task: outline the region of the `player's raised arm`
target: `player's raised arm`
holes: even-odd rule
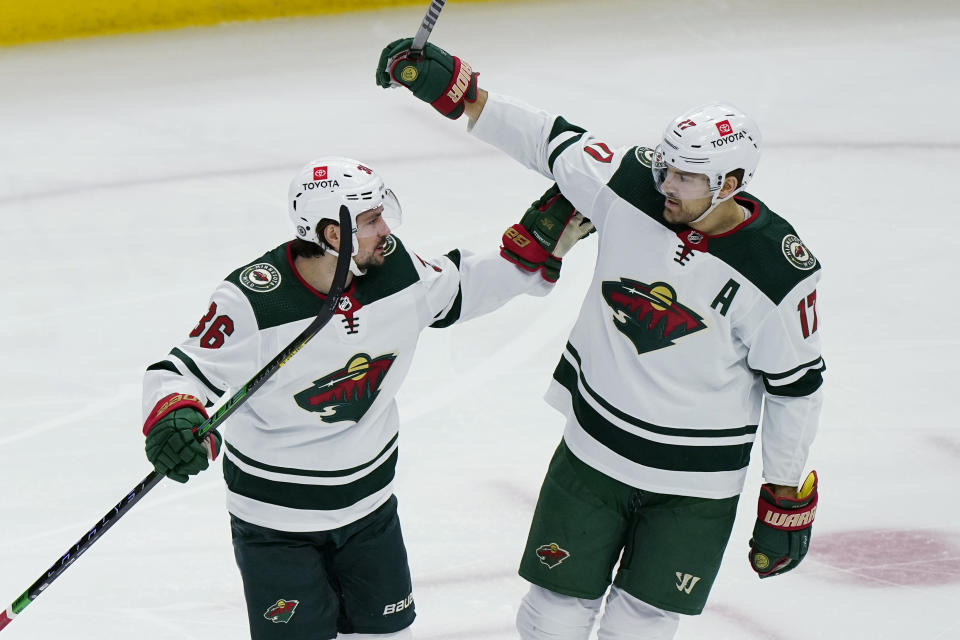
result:
[[[579,211],[599,225],[605,209],[597,206],[597,197],[604,186],[613,178],[625,159],[629,161],[634,157],[633,148],[616,148],[560,116],[532,106],[512,97],[490,93],[478,87],[478,74],[469,63],[429,42],[419,57],[410,53],[411,38],[391,42],[381,53],[376,74],[377,85],[385,88],[403,86],[448,118],[457,119],[465,113],[469,118],[468,128],[474,136],[503,151],[525,166],[558,183],[560,189]]]

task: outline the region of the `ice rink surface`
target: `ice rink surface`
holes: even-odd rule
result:
[[[483,87],[523,98],[591,129],[612,143],[654,145],[666,122],[689,106],[722,97],[754,115],[765,135],[764,157],[750,190],[791,222],[824,266],[818,309],[828,368],[821,428],[809,462],[820,473],[822,498],[809,557],[789,575],[760,582],[745,561],[761,471],[758,445],[720,577],[703,616],[683,619],[678,640],[960,639],[960,520],[956,507],[960,444],[956,407],[960,367],[955,181],[960,177],[960,5],[954,2],[822,1],[543,2],[470,5],[450,0],[432,39],[472,63]],[[225,274],[291,237],[284,203],[287,183],[299,166],[320,154],[350,155],[376,166],[405,205],[400,237],[425,257],[453,249],[489,250],[547,183],[401,91],[384,92],[372,83],[380,47],[419,26],[422,8],[348,16],[293,19],[0,49],[0,240],[4,269],[0,331],[0,609],[10,603],[148,472],[139,421],[142,370],[179,342],[206,310],[208,295]],[[540,400],[585,291],[596,250],[590,240],[571,253],[556,291],[546,299],[519,299],[495,314],[452,329],[426,333],[399,402],[403,421],[397,491],[414,579],[419,640],[513,639],[513,616],[526,584],[514,573],[542,475],[562,430],[562,419]],[[237,640],[247,635],[240,579],[232,555],[218,467],[183,485],[164,481],[2,633],[4,640],[103,639]]]

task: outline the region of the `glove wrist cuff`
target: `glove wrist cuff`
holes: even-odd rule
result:
[[[143,432],[144,436],[148,435],[150,431],[156,423],[166,415],[173,411],[181,408],[190,407],[200,412],[205,418],[209,418],[205,408],[199,399],[192,395],[175,393],[166,396],[159,401],[151,411],[143,426]]]
[[[475,101],[477,91],[476,87],[478,74],[474,73],[469,63],[453,56],[454,67],[452,71],[450,83],[436,99],[429,104],[442,114],[453,119],[457,119],[463,113],[462,104],[472,94]]]
[[[796,531],[810,527],[815,518],[818,500],[818,496],[814,495],[812,500],[807,504],[800,507],[782,508],[778,505],[769,503],[762,496],[758,503],[757,517],[759,521],[766,525],[776,529],[787,531]]]

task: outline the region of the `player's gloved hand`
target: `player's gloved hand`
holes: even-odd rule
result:
[[[382,50],[376,73],[377,84],[384,88],[401,85],[411,90],[415,97],[429,103],[439,112],[450,119],[458,119],[464,113],[464,101],[473,102],[477,99],[477,74],[468,63],[428,42],[420,56],[414,58],[410,50],[413,38],[402,38],[391,43]]]
[[[583,217],[561,193],[558,186],[555,184],[527,209],[519,223],[513,225],[506,230],[502,238],[501,256],[527,271],[540,270],[543,278],[553,283],[558,279],[563,257],[575,243],[596,230],[589,219]]]
[[[208,468],[208,458],[215,459],[218,454],[222,439],[216,430],[209,431],[203,441],[198,440],[195,433],[207,418],[207,412],[198,398],[185,394],[171,394],[159,401],[147,419],[143,428],[146,439],[145,448],[147,457],[157,473],[182,483],[186,483],[189,477]]]
[[[810,472],[795,498],[775,496],[770,485],[766,484],[761,487],[758,505],[758,516],[750,543],[749,561],[760,578],[775,576],[795,568],[803,559],[808,551],[812,527],[818,503],[817,476],[815,471]]]

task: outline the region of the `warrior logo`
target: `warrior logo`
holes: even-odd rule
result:
[[[295,399],[298,405],[305,410],[317,413],[324,422],[338,422],[347,420],[358,421],[375,401],[387,373],[396,358],[396,354],[386,354],[373,358],[364,353],[359,353],[350,358],[346,366],[315,381],[313,386],[296,394]]]
[[[536,553],[540,561],[550,569],[554,568],[570,557],[570,553],[562,548],[556,543],[550,543],[541,546],[536,549]]]
[[[299,600],[291,600],[279,599],[276,603],[270,606],[264,614],[264,618],[274,623],[287,623],[292,618],[299,603]]]
[[[675,340],[706,328],[701,316],[685,306],[676,301],[676,291],[669,285],[662,282],[647,284],[622,277],[619,282],[604,281],[602,285],[602,297],[614,311],[613,318],[616,327],[631,340],[637,350],[638,355],[673,345]]]

